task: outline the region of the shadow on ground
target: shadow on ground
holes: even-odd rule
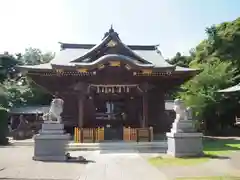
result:
[[[220,151],[224,152],[231,151],[239,151],[240,149],[240,140],[239,140],[232,138],[225,139],[213,138],[207,137],[209,138],[204,138],[203,143],[204,147],[204,151],[207,152],[214,152],[218,153]]]
[[[222,156],[217,155],[205,154],[201,157],[205,157],[211,159],[229,159],[231,158],[227,156],[223,156],[221,155]]]
[[[75,163],[82,164],[95,163],[95,161],[86,159],[82,156],[76,157],[69,156],[67,160],[65,161],[43,161],[41,162],[52,163]]]

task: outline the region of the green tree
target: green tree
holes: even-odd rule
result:
[[[199,68],[204,69],[201,73],[193,79],[186,83],[183,87],[184,92],[180,92],[180,97],[185,101],[188,106],[194,107],[195,116],[198,121],[204,122],[205,130],[213,132],[215,130],[222,127],[225,122],[221,117],[227,112],[225,107],[228,106],[228,111],[230,107],[231,110],[235,109],[231,105],[232,103],[224,105],[223,103],[226,99],[222,94],[217,92],[218,90],[232,85],[237,77],[235,77],[236,70],[230,62],[223,62],[218,58],[213,58],[210,63],[199,64]]]
[[[46,104],[50,102],[51,96],[49,93],[45,92],[40,88],[33,83],[29,78],[23,75],[20,76],[21,73],[17,71],[16,65],[20,64],[23,65],[25,64],[30,65],[35,65],[48,62],[54,57],[54,53],[42,53],[41,50],[34,48],[28,48],[23,54],[19,53],[15,56],[5,53],[4,56],[0,56],[1,68],[0,81],[1,79],[0,90],[0,103],[3,107],[8,108],[14,106],[33,105]]]
[[[207,38],[202,41],[194,48],[190,50],[190,63],[188,61],[189,67],[202,69],[204,71],[183,86],[183,91],[179,92],[179,96],[185,100],[188,105],[194,106],[197,117],[199,121],[204,121],[207,130],[212,132],[217,129],[221,129],[222,126],[233,126],[237,110],[239,106],[239,101],[240,97],[239,93],[235,94],[228,94],[227,96],[216,92],[216,91],[239,83],[240,69],[240,53],[239,49],[240,45],[240,17],[231,22],[225,22],[218,25],[213,25],[205,30]],[[173,64],[176,64],[180,65],[183,61],[178,53],[173,59]]]
[[[6,53],[0,55],[0,83],[2,83],[5,79],[10,78],[14,78],[17,73],[18,73],[15,67],[15,66],[20,63],[14,58],[14,56],[8,54],[8,52],[4,52]]]
[[[35,48],[31,48],[32,47],[25,49],[25,50],[24,54],[20,54],[18,53],[17,55],[18,59],[23,63],[21,64],[30,65],[36,65],[44,63],[47,63],[54,58],[55,54],[51,52],[44,53],[39,49]]]
[[[201,63],[206,63],[212,60],[212,57],[217,57],[222,61],[232,62],[236,67],[240,68],[240,53],[239,49],[240,45],[240,18],[237,18],[237,19],[231,22],[225,22],[218,25],[214,25],[209,28],[206,28],[207,39],[203,40],[195,49],[195,56],[192,62],[191,61],[192,64]],[[240,73],[240,69],[238,69],[236,73]]]
[[[180,52],[175,53],[177,54],[171,59],[166,61],[173,65],[177,65],[183,67],[189,67],[189,63],[191,62],[192,58],[189,56],[182,56]]]
[[[7,132],[8,134],[8,112],[6,108],[0,107],[0,145],[7,145],[8,143]]]

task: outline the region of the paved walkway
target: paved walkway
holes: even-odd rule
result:
[[[165,175],[161,173],[158,169],[148,164],[138,153],[139,152],[132,151],[131,153],[128,149],[128,151],[120,150],[115,150],[112,152],[107,152],[101,151],[95,152],[95,157],[94,159],[97,163],[89,164],[86,169],[80,177],[80,180],[97,180],[95,179],[104,180],[157,180],[161,179],[162,180],[166,180],[166,179]]]
[[[70,163],[65,162],[61,163],[46,162],[32,161],[33,147],[29,146],[10,146],[8,147],[0,147],[0,179],[9,178],[7,179],[36,180],[97,180],[145,180],[165,180],[165,176],[156,168],[150,165],[141,157],[137,151],[131,150],[121,150],[117,149],[96,151],[72,151],[69,153],[73,156],[78,156],[83,155],[86,159],[96,161],[88,164]]]
[[[64,162],[60,163],[54,162],[46,162],[34,161],[32,160],[33,152],[33,147],[0,147],[0,179],[5,179],[5,178],[9,179],[20,180],[42,180],[40,179],[49,180],[76,180],[80,178],[81,173],[85,170],[86,166],[85,164],[73,163],[68,163]],[[82,155],[88,158],[91,156],[91,152],[85,152],[73,152],[73,155],[76,156]]]

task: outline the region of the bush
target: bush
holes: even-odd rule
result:
[[[6,109],[2,107],[0,107],[0,145],[7,145],[8,143],[7,132],[8,134],[8,113],[7,109]]]

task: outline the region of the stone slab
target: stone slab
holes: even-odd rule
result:
[[[173,123],[172,126],[171,132],[176,132],[174,133],[179,132],[193,132],[195,131],[194,126],[192,122],[193,121],[187,120],[181,120],[183,121],[175,122]]]
[[[170,137],[183,138],[187,137],[185,138],[190,138],[203,137],[203,134],[201,133],[180,133],[170,132],[165,134],[167,135],[165,136]]]
[[[66,156],[66,151],[68,143],[70,139],[70,135],[68,134],[64,134],[64,124],[56,123],[46,123],[42,124],[42,129],[39,134],[34,137],[34,153],[33,158],[34,160],[47,161],[64,161],[67,159]]]
[[[168,147],[167,154],[168,154],[175,157],[194,156],[199,156],[203,155],[202,135],[201,133],[200,133],[167,133],[168,141]]]
[[[41,129],[40,134],[48,134],[46,135],[51,134],[64,134],[64,130],[42,130]]]
[[[43,160],[47,160],[48,157],[50,161],[54,160],[59,161],[59,159],[65,159],[66,149],[68,144],[69,136],[67,135],[63,135],[63,134],[61,135],[40,135],[36,136],[34,146],[34,159],[36,160],[40,159]]]
[[[38,134],[34,136],[34,140],[39,139],[43,139],[46,140],[44,139],[48,140],[46,139],[50,140],[52,139],[61,140],[62,139],[63,140],[67,139],[68,141],[70,139],[70,135],[68,134]]]
[[[42,130],[63,130],[64,128],[64,124],[56,123],[43,123],[42,126]]]

